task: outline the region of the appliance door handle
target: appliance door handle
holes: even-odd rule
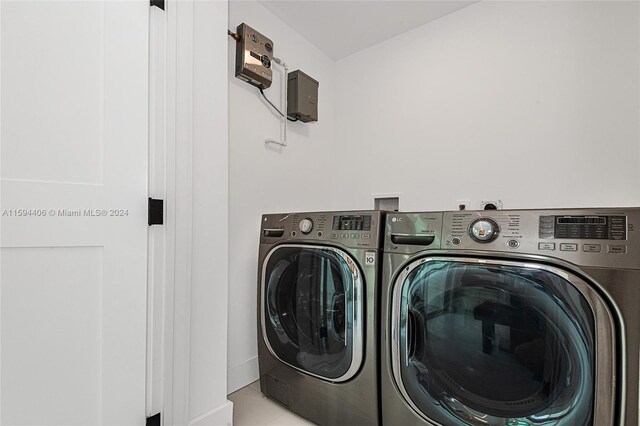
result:
[[[342,314],[346,315],[346,306],[344,302],[346,298],[344,292],[339,294],[335,294],[333,297],[331,309],[332,319],[333,325],[335,330],[338,331],[338,329],[336,326],[337,321],[336,320],[336,314]],[[346,337],[347,336],[346,331],[346,317],[342,322],[342,331],[345,338],[345,346],[349,345]],[[342,298],[342,304],[340,300],[340,299]],[[339,308],[342,307],[342,309]]]
[[[411,309],[407,310],[406,328],[405,351],[405,364],[408,368],[410,358],[412,358],[415,353],[416,344],[415,342],[417,327],[417,320],[416,316]]]
[[[435,235],[421,234],[401,234],[391,233],[391,239],[392,243],[396,244],[407,245],[418,245],[427,246],[432,244],[435,240]]]
[[[266,237],[282,237],[284,234],[284,229],[264,229],[263,232],[263,236]]]

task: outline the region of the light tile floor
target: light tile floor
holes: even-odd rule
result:
[[[259,380],[233,393],[228,396],[229,400],[233,402],[233,426],[265,426],[269,425],[296,426],[313,426],[314,424],[299,416],[289,411],[280,405],[262,395],[260,388]]]

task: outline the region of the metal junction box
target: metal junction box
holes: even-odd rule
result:
[[[237,33],[241,40],[236,43],[236,61],[235,76],[259,88],[267,88],[271,86],[272,80],[272,76],[273,42],[246,24],[243,23],[237,27]]]
[[[319,82],[299,70],[288,73],[288,102],[287,115],[293,119],[297,119],[303,122],[313,122],[318,121],[318,94]]]

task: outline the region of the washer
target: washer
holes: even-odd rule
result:
[[[638,408],[640,309],[640,208],[598,208],[574,210],[520,210],[407,213],[388,213],[384,240],[382,295],[381,398],[384,425],[531,425],[578,426],[638,425]]]
[[[378,211],[271,214],[263,216],[260,239],[258,287],[258,347],[261,392],[296,413],[320,425],[377,425],[380,421],[377,326],[379,261],[383,213]]]

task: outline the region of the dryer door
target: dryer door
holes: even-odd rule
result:
[[[611,352],[615,348],[613,321],[608,309],[596,292],[580,278],[563,270],[545,265],[483,259],[447,258],[423,258],[407,266],[396,280],[393,288],[391,357],[396,384],[409,405],[422,417],[442,425],[604,425],[613,422],[614,368]]]
[[[290,366],[313,376],[334,382],[344,381],[354,376],[360,367],[363,355],[363,284],[361,272],[353,259],[344,251],[330,247],[299,245],[282,245],[273,249],[266,258],[262,272],[262,307],[261,318],[263,337],[271,353],[280,360]]]

